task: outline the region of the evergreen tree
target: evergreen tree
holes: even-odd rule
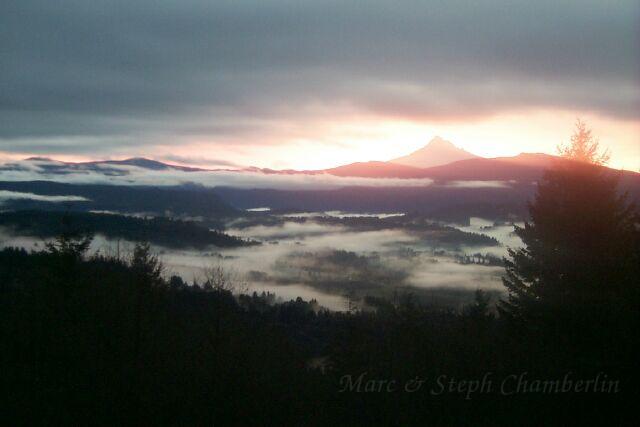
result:
[[[586,124],[580,118],[576,122],[574,134],[571,136],[569,145],[559,144],[558,151],[562,157],[579,162],[592,164],[602,166],[606,165],[610,159],[610,155],[608,151],[600,152],[599,141],[593,135],[591,130],[587,128]]]
[[[162,283],[162,278],[163,266],[156,255],[152,253],[150,244],[147,242],[142,242],[135,245],[130,263],[137,276],[137,282],[145,287],[152,287]]]
[[[55,241],[46,243],[46,248],[50,253],[59,255],[66,258],[75,259],[80,259],[88,250],[93,239],[92,235],[84,232],[74,226],[73,222],[70,215],[65,213],[61,219],[62,230],[60,234],[56,237]]]
[[[502,301],[498,307],[503,316],[533,326],[542,327],[541,320],[559,327],[566,321],[585,319],[597,321],[615,309],[634,306],[638,302],[639,254],[638,213],[634,205],[627,202],[625,195],[619,195],[617,188],[617,177],[604,167],[608,154],[599,154],[598,144],[582,121],[578,121],[570,146],[561,149],[562,158],[547,172],[539,184],[535,200],[529,205],[530,220],[514,231],[524,242],[524,248],[509,250],[509,258],[505,259],[506,275],[502,280],[509,293],[508,301]]]
[[[480,289],[476,289],[474,296],[474,302],[464,307],[463,314],[468,317],[477,321],[482,320],[491,315],[489,311],[490,307],[491,297],[484,291]]]

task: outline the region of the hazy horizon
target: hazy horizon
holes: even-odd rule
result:
[[[112,156],[79,158],[75,157],[38,155],[24,157],[20,155],[0,156],[0,164],[9,164],[18,161],[50,160],[54,162],[76,163],[120,161],[141,159],[157,161],[168,165],[189,167],[213,171],[241,171],[252,168],[267,169],[273,168],[257,166],[257,164],[239,164],[224,160],[218,160],[216,164],[207,164],[192,158],[173,155],[163,156],[157,156],[149,153],[132,156]],[[557,146],[555,151],[547,152],[538,151],[522,152],[511,155],[483,156],[466,150],[458,145],[437,135],[436,135],[425,144],[410,152],[402,154],[398,157],[381,159],[365,158],[356,160],[350,163],[341,163],[337,162],[327,167],[320,168],[315,170],[331,169],[353,163],[384,162],[399,164],[405,164],[395,159],[406,158],[427,148],[433,141],[442,140],[463,151],[477,158],[489,159],[512,158],[527,154],[544,154],[552,156],[558,156]],[[639,172],[639,168],[620,166],[611,162],[606,165],[613,169],[633,172]],[[433,165],[408,165],[413,167],[422,168],[445,165],[459,160],[437,162]],[[280,169],[274,168],[273,170],[313,171],[315,169],[309,169],[288,167]]]

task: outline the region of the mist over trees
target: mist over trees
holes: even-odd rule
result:
[[[277,302],[273,294],[247,293],[245,283],[222,265],[212,264],[201,279],[189,283],[179,276],[168,276],[148,243],[139,243],[128,257],[88,254],[91,233],[73,228],[73,223],[63,223],[58,237],[39,252],[10,247],[0,250],[0,384],[6,398],[0,402],[0,424],[149,425],[521,425],[596,423],[617,425],[626,422],[625,398],[637,396],[639,382],[636,365],[640,272],[639,212],[617,188],[616,178],[601,167],[606,160],[585,124],[579,121],[570,146],[563,148],[564,159],[546,173],[530,206],[530,220],[515,230],[525,246],[511,250],[504,262],[507,299],[497,302],[495,295],[478,290],[472,303],[460,309],[419,303],[408,291],[389,298],[366,296],[366,308],[335,312],[322,309],[316,301]],[[319,258],[315,253],[301,253],[297,261],[314,277],[330,266],[332,272],[373,271],[378,281],[401,280],[401,270],[396,277],[377,273],[375,260],[347,251],[332,251]],[[459,262],[501,264],[495,259],[476,254]],[[491,379],[488,389],[469,389],[484,379]],[[404,385],[423,381],[423,388],[408,392]],[[572,380],[570,392],[560,390],[562,378]],[[374,220],[348,220],[356,226],[369,226]]]
[[[162,217],[141,217],[129,216],[111,213],[103,213],[68,211],[24,210],[0,212],[0,226],[4,227],[13,234],[46,238],[52,238],[72,231],[88,233],[93,235],[99,234],[112,239],[124,239],[130,241],[146,241],[168,248],[194,248],[203,250],[211,246],[222,248],[228,248],[258,245],[257,241],[243,239],[229,235],[218,229],[211,229],[206,222],[187,221]]]

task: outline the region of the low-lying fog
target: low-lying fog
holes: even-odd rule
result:
[[[72,184],[99,184],[169,186],[181,185],[189,183],[210,187],[225,186],[250,189],[258,188],[291,190],[296,189],[335,189],[353,186],[378,187],[413,187],[440,186],[460,188],[510,188],[516,181],[484,181],[480,180],[458,181],[437,184],[431,178],[382,178],[344,177],[323,173],[306,174],[266,173],[254,170],[227,170],[187,171],[176,169],[150,169],[133,165],[113,164],[80,164],[66,163],[48,159],[31,159],[19,161],[0,162],[0,181],[27,181],[42,180]]]
[[[263,245],[229,249],[212,248],[208,251],[178,250],[154,247],[165,267],[166,275],[177,274],[187,281],[203,281],[204,270],[210,266],[221,265],[234,272],[240,289],[244,291],[270,291],[285,300],[301,297],[305,299],[316,299],[321,305],[333,310],[345,310],[348,298],[358,300],[365,295],[387,297],[409,293],[427,299],[437,291],[472,291],[478,288],[496,292],[503,292],[501,278],[503,266],[461,262],[462,255],[491,254],[501,257],[506,254],[507,246],[516,247],[520,242],[513,232],[513,225],[495,225],[490,221],[473,218],[470,225],[459,229],[488,235],[497,238],[504,246],[484,247],[480,246],[450,247],[441,246],[403,230],[388,230],[357,232],[344,227],[319,224],[310,220],[302,223],[291,221],[275,226],[262,225],[245,228],[228,228],[229,234],[260,240]],[[91,251],[114,254],[118,251],[124,256],[131,251],[133,243],[109,240],[97,235],[92,244]],[[19,246],[29,248],[43,248],[44,240],[12,236],[5,231],[0,236],[0,246]],[[472,292],[464,292],[468,297]]]
[[[513,224],[497,223],[485,219],[472,217],[468,226],[451,225],[463,231],[475,233],[480,233],[497,239],[503,246],[483,247],[462,247],[467,252],[479,252],[485,254],[491,254],[499,257],[503,257],[507,255],[507,248],[513,248],[521,246],[522,242],[518,236],[514,232],[514,228]],[[521,227],[525,225],[522,223],[515,224]]]

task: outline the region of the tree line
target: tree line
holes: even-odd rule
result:
[[[459,311],[417,304],[408,294],[391,300],[368,298],[369,311],[328,312],[313,301],[274,302],[273,295],[240,292],[243,284],[222,268],[213,268],[199,281],[188,283],[178,276],[166,277],[148,244],[138,244],[129,259],[86,253],[91,237],[68,232],[37,253],[11,247],[0,251],[0,379],[4,393],[0,415],[2,425],[25,424],[246,425],[508,425],[575,424],[582,418],[594,423],[622,424],[625,420],[625,399],[638,393],[636,361],[640,240],[638,210],[616,191],[615,179],[601,173],[589,130],[579,122],[576,137],[587,150],[569,151],[568,160],[546,174],[530,207],[531,220],[516,231],[525,244],[504,260],[507,299],[495,302],[479,290],[474,303]],[[559,386],[564,377],[579,381],[617,380],[615,392],[540,393],[539,387]],[[506,396],[499,387],[470,395],[469,386],[483,381],[508,382],[514,393]],[[425,381],[430,387],[409,392],[405,385]],[[582,160],[576,153],[595,153]]]

